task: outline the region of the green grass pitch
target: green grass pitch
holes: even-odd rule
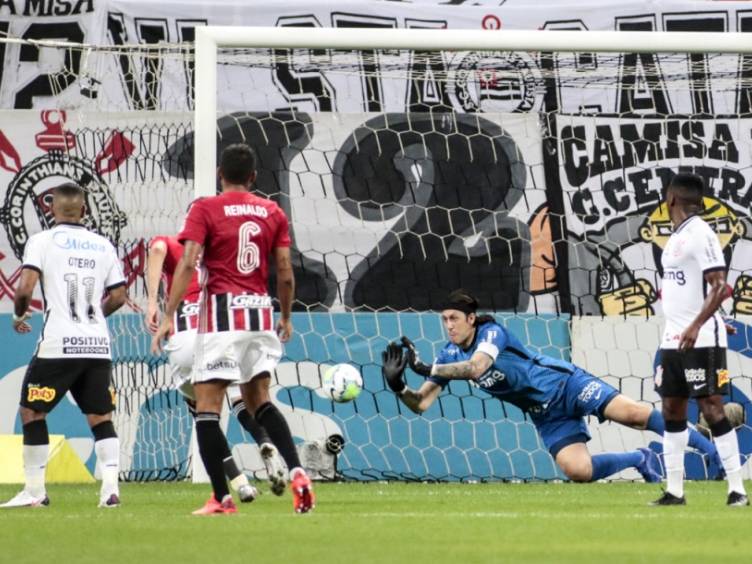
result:
[[[263,495],[253,503],[239,505],[238,515],[201,517],[189,515],[208,498],[209,487],[184,483],[122,484],[123,507],[111,510],[97,509],[98,486],[52,485],[48,490],[52,503],[48,508],[0,510],[0,562],[58,564],[167,563],[342,563],[405,562],[410,564],[524,562],[662,562],[749,562],[752,558],[752,508],[726,508],[726,482],[705,482],[687,484],[688,507],[650,508],[646,504],[660,494],[659,486],[634,483],[559,484],[474,484],[332,483],[315,485],[318,505],[311,515],[294,515],[289,492],[277,499],[260,483]],[[8,499],[18,491],[18,486],[1,485],[0,499]]]

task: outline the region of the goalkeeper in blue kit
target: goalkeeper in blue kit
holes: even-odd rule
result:
[[[382,372],[389,387],[409,409],[419,414],[428,409],[451,379],[470,380],[492,396],[515,405],[529,415],[550,454],[568,478],[579,483],[602,479],[628,468],[635,468],[647,482],[660,482],[662,478],[661,464],[657,454],[646,447],[627,452],[590,455],[585,443],[591,439],[584,417],[595,414],[601,421],[610,420],[637,429],[648,429],[662,436],[665,422],[660,412],[647,405],[638,403],[622,394],[612,386],[571,363],[531,352],[510,332],[488,315],[477,315],[478,301],[464,290],[456,290],[450,294],[440,316],[450,339],[432,364],[421,362],[409,337],[402,337],[402,344],[390,343],[382,355]],[[718,456],[713,444],[692,428],[688,445],[699,450],[713,460]],[[417,391],[407,387],[404,380],[404,371],[408,363],[412,370],[427,379]]]

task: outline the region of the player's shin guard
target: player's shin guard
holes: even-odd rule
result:
[[[219,414],[207,412],[199,412],[196,416],[196,433],[199,450],[204,466],[210,479],[216,500],[221,501],[229,492],[224,472],[223,460],[224,456],[229,450],[226,439],[219,425],[220,418]]]
[[[663,442],[664,462],[666,470],[667,482],[666,491],[678,498],[682,498],[684,495],[683,485],[684,473],[684,452],[688,444],[689,436],[686,419],[681,421],[666,421],[666,429]]]
[[[101,497],[105,499],[114,494],[119,495],[118,481],[119,473],[119,441],[112,421],[105,421],[93,427],[92,431],[95,441],[94,446],[102,477]]]
[[[241,399],[232,405],[233,412],[242,426],[253,438],[257,445],[261,445],[265,443],[270,443],[272,442],[267,431],[247,410],[245,404]]]
[[[608,477],[625,469],[639,465],[643,459],[643,455],[638,451],[623,453],[610,453],[600,454],[592,456],[592,475],[590,481],[594,481]]]
[[[742,481],[740,457],[737,434],[725,416],[720,422],[709,425],[719,452],[728,482],[728,489],[729,493],[734,492],[746,494]]]
[[[45,493],[45,474],[49,448],[49,436],[46,421],[42,419],[27,423],[23,427],[23,455],[25,479],[25,490],[35,497],[43,497]]]
[[[266,430],[272,442],[276,447],[290,470],[301,467],[299,456],[294,444],[290,430],[286,420],[279,410],[271,402],[267,402],[259,407],[255,414],[255,418]]]

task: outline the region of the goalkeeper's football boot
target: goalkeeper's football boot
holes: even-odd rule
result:
[[[220,503],[213,494],[212,495],[202,508],[192,512],[193,515],[231,514],[237,513],[237,508],[230,494],[226,495]]]
[[[662,481],[662,469],[659,457],[655,452],[647,448],[639,448],[638,450],[643,454],[643,461],[636,467],[637,471],[641,474],[646,483],[658,483]]]
[[[686,505],[686,500],[684,496],[678,497],[672,494],[665,490],[662,497],[650,503],[651,506],[663,506],[682,505]]]
[[[733,491],[729,493],[727,500],[727,506],[736,507],[747,506],[751,505],[747,496],[748,495]]]
[[[263,443],[260,447],[260,454],[265,466],[272,493],[277,496],[283,495],[287,484],[285,476],[285,471],[280,460],[276,447],[269,443]]]
[[[103,497],[100,501],[98,508],[114,508],[119,507],[121,504],[118,494],[113,493],[107,497]]]
[[[291,481],[291,489],[293,493],[293,505],[296,513],[306,513],[312,510],[315,506],[315,496],[313,491],[312,482],[304,470],[297,468],[294,476]]]
[[[13,498],[0,506],[0,508],[40,507],[45,507],[49,505],[50,501],[47,495],[45,494],[38,496],[33,495],[26,490],[22,490]]]

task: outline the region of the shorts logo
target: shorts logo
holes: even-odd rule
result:
[[[222,360],[205,364],[205,369],[209,371],[220,370],[229,370],[237,368],[238,366],[237,362],[233,361]]]
[[[697,369],[685,369],[684,371],[685,379],[687,383],[706,383],[706,373],[705,369],[699,368]]]
[[[534,60],[525,53],[488,51],[474,51],[459,54],[450,64],[448,75],[447,92],[454,107],[460,112],[526,112],[533,111],[541,104],[544,85],[540,72]]]
[[[656,388],[660,388],[662,384],[663,372],[663,367],[659,365],[656,369],[654,379]]]
[[[729,383],[729,373],[727,369],[719,369],[716,371],[717,377],[717,387],[719,388]]]
[[[600,382],[590,382],[583,388],[578,396],[578,401],[585,403],[591,400],[591,398],[596,400],[596,401],[600,399],[602,392],[602,386]]]
[[[132,153],[136,147],[120,132],[113,132],[96,158],[85,159],[73,155],[76,151],[76,136],[65,128],[66,113],[62,111],[46,110],[41,112],[41,120],[45,128],[35,135],[36,146],[45,153],[22,165],[20,156],[7,138],[0,139],[0,152],[12,155],[12,166],[3,167],[17,174],[8,183],[4,204],[0,210],[0,223],[4,224],[10,244],[17,258],[21,261],[25,246],[30,234],[50,227],[54,224],[51,206],[52,202],[52,188],[66,181],[75,181],[85,188],[86,207],[87,211],[82,223],[89,229],[102,235],[117,245],[121,230],[126,224],[126,216],[117,206],[102,176],[118,168]],[[70,242],[56,241],[59,243],[74,244]]]
[[[40,401],[48,403],[52,402],[56,396],[56,389],[48,387],[33,386],[29,386],[27,392],[27,401],[30,402]]]
[[[116,400],[117,398],[115,390],[113,386],[110,386],[109,389],[110,396],[111,398],[111,402],[113,406],[116,406]]]

